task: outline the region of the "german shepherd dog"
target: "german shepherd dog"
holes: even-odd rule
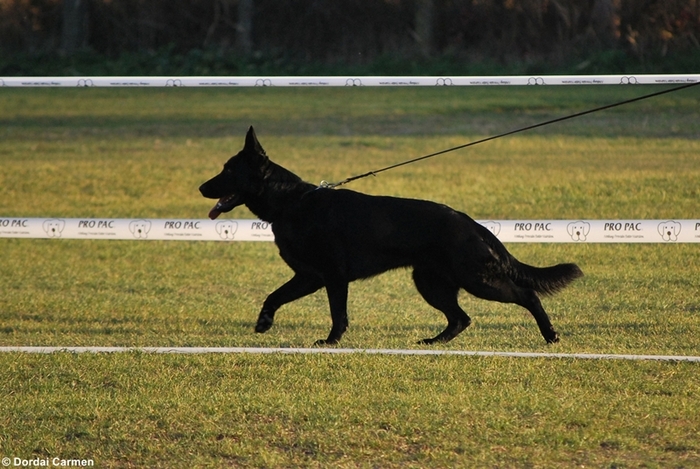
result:
[[[316,345],[337,344],[348,327],[347,304],[349,282],[371,277],[392,269],[411,268],[415,286],[427,303],[442,312],[447,318],[447,327],[435,337],[422,340],[423,344],[450,341],[471,324],[471,319],[458,305],[458,293],[461,288],[481,299],[517,304],[529,310],[534,317],[542,335],[548,343],[558,342],[559,338],[536,293],[553,294],[583,274],[575,264],[563,264],[542,268],[527,265],[516,260],[490,231],[465,214],[431,201],[368,195],[349,190],[324,188],[305,182],[301,178],[270,160],[250,126],[242,150],[226,162],[221,173],[200,186],[203,197],[219,200],[209,213],[211,220],[243,204],[259,218],[271,224],[280,255],[294,272],[293,277],[267,297],[259,314],[255,331],[261,333],[271,329],[276,311],[282,306],[325,287],[330,307],[332,327],[326,340],[316,340]]]

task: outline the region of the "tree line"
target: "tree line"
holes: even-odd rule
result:
[[[571,55],[603,50],[620,50],[640,59],[677,53],[700,52],[700,0],[284,0],[0,0],[0,54],[57,54],[68,56],[87,49],[106,57],[115,57],[125,52],[160,50],[166,47],[178,54],[195,49],[214,49],[244,56],[259,54],[277,54],[299,61],[362,63],[383,56],[427,58],[446,55],[467,58],[499,60],[564,60]]]

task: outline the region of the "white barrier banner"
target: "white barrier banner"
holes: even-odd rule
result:
[[[675,220],[516,220],[494,221],[478,221],[483,225],[487,227],[503,242],[566,243],[700,243],[700,220],[681,219]]]
[[[252,219],[224,219],[220,220],[186,219],[105,219],[83,218],[0,218],[0,238],[89,239],[138,240],[226,241],[275,241],[269,223]],[[700,243],[700,219],[670,219],[666,220],[485,220],[477,221],[490,230],[503,242],[528,243]]]
[[[499,86],[544,85],[579,85],[654,84],[688,84],[700,81],[700,74],[669,74],[665,75],[569,75],[543,76],[346,76],[275,76],[267,77],[245,76],[211,76],[207,77],[189,76],[174,77],[170,76],[95,76],[73,77],[64,76],[50,77],[0,77],[0,87],[199,87],[339,87],[364,86],[377,87],[416,86]]]
[[[0,218],[0,237],[11,238],[96,239],[129,240],[174,240],[197,241],[273,241],[274,237],[268,223],[251,219],[226,220],[176,219],[105,219],[71,218]]]

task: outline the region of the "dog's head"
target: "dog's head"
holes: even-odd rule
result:
[[[222,213],[229,212],[234,208],[245,203],[249,197],[259,195],[263,188],[263,180],[270,163],[264,150],[258,141],[252,125],[246,135],[244,147],[239,153],[229,159],[225,164],[222,172],[200,186],[199,190],[204,197],[219,200],[209,213],[209,218],[215,219]]]

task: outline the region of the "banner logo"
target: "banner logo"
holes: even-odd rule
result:
[[[669,242],[676,242],[681,231],[681,223],[671,220],[662,222],[658,226],[658,232],[664,241]]]
[[[587,237],[590,232],[590,223],[582,221],[575,221],[567,224],[567,232],[573,241],[578,242],[585,242]]]
[[[543,78],[541,77],[529,77],[528,80],[527,84],[530,85],[545,85],[545,82]]]
[[[65,227],[65,221],[60,219],[48,219],[43,222],[42,226],[44,231],[48,237],[53,238],[60,238]]]
[[[233,240],[236,232],[238,228],[238,223],[234,221],[221,221],[216,224],[215,228],[221,239],[228,240]]]
[[[481,224],[488,229],[496,236],[498,236],[501,230],[501,224],[497,222],[493,221],[488,221]]]
[[[151,228],[152,223],[147,220],[140,219],[132,221],[129,225],[129,229],[133,236],[137,239],[148,239],[148,234]]]

